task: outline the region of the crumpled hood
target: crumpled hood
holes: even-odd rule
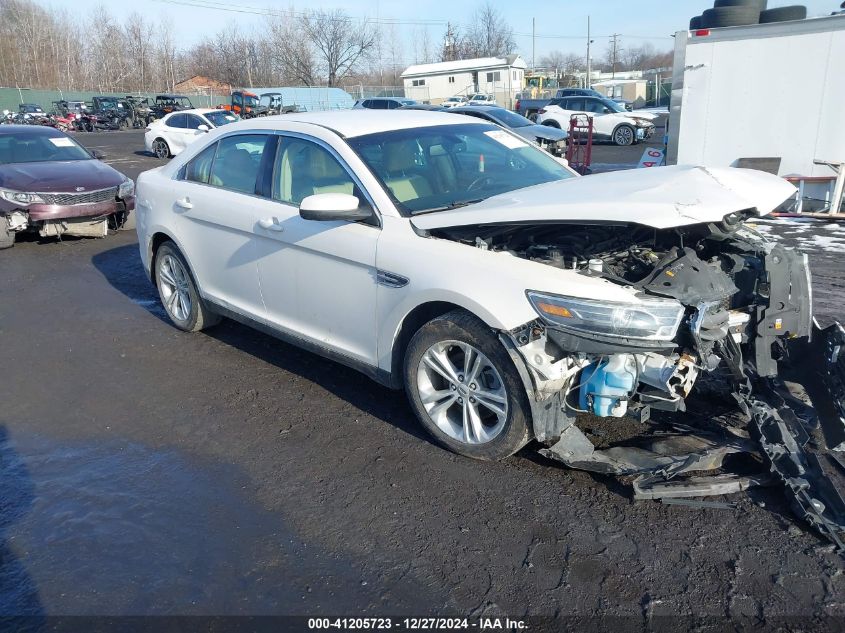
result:
[[[30,192],[75,192],[78,186],[90,191],[117,186],[125,180],[125,176],[105,163],[93,159],[85,160],[20,163],[0,165],[0,187],[17,191]]]
[[[573,178],[506,193],[460,209],[421,215],[412,219],[413,225],[423,230],[481,224],[570,221],[589,223],[593,222],[634,223],[660,229],[719,221],[729,213],[753,208],[759,216],[768,214],[795,193],[795,187],[783,179],[761,171],[733,168],[710,168],[690,166],[665,167],[630,170]]]

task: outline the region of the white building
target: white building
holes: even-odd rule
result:
[[[466,96],[476,93],[490,94],[495,96],[498,104],[507,107],[511,107],[516,94],[523,89],[526,63],[520,55],[510,55],[506,57],[479,58],[410,66],[401,74],[404,84],[406,97],[437,104],[452,96]]]

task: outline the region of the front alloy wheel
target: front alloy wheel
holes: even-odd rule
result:
[[[509,456],[524,446],[530,439],[530,407],[524,385],[510,356],[493,331],[475,316],[463,310],[455,310],[429,321],[414,334],[405,353],[404,376],[405,387],[410,403],[422,425],[439,443],[459,454],[479,459],[496,460]]]
[[[635,131],[631,126],[625,125],[621,125],[615,130],[613,137],[614,143],[619,146],[628,146],[633,144],[635,139]]]
[[[424,353],[419,365],[417,376],[417,387],[420,399],[432,421],[449,437],[467,444],[484,444],[496,438],[503,431],[507,417],[507,396],[503,381],[496,368],[484,354],[470,344],[453,341],[444,341],[433,345]]]

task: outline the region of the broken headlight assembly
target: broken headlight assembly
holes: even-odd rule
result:
[[[117,198],[124,199],[133,196],[135,191],[135,185],[132,179],[127,179],[119,186]]]
[[[33,193],[21,192],[4,189],[0,189],[0,197],[10,202],[25,206],[31,204],[37,204],[44,203],[44,200],[38,195]]]
[[[676,336],[678,328],[685,314],[685,308],[675,300],[648,299],[635,303],[619,303],[547,294],[528,290],[527,296],[535,310],[548,325],[555,328],[588,334],[633,339],[656,341],[670,341]]]

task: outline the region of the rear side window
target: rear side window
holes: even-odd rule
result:
[[[187,127],[187,115],[183,114],[175,114],[167,119],[166,123],[167,127],[184,129]]]
[[[560,106],[566,110],[575,111],[582,111],[585,109],[584,98],[582,97],[572,97],[564,100],[564,104],[563,102]]]
[[[269,139],[269,135],[240,135],[228,137],[219,141],[210,176],[210,184],[230,190],[248,194],[255,194],[257,178],[260,170],[263,154]]]
[[[375,109],[388,109],[388,102],[384,100],[372,100],[370,103],[370,108]]]
[[[217,148],[216,142],[204,150],[194,158],[186,165],[185,180],[205,184],[209,183],[212,164]]]

